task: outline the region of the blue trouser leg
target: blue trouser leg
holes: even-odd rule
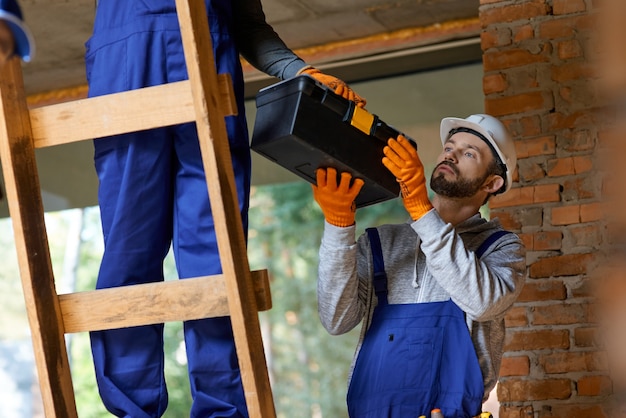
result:
[[[171,238],[172,194],[173,189],[171,179],[173,148],[166,129],[149,133],[141,133],[99,140],[95,142],[96,153],[95,160],[101,184],[99,191],[105,248],[98,279],[97,288],[107,288],[163,280],[162,262],[168,250]],[[167,406],[167,394],[163,372],[163,324],[148,326],[107,331],[93,332],[91,336],[96,374],[102,399],[109,410],[118,416],[141,417],[160,417]]]
[[[171,238],[180,278],[221,273],[221,269],[208,197],[207,186],[194,125],[184,126],[96,141],[96,164],[101,181],[100,196],[106,247],[97,287],[101,288],[163,280],[162,264]],[[110,411],[121,416],[161,416],[167,404],[166,385],[163,377],[162,324],[123,330],[92,332],[92,346],[101,395],[105,404]],[[228,317],[185,322],[185,332],[193,403],[191,417],[239,417],[247,415],[230,321]],[[235,178],[243,213],[247,211],[249,180],[249,154],[247,149],[239,153],[235,148],[232,159],[237,173]]]
[[[184,325],[186,349],[187,349],[190,384],[194,398],[190,416],[196,418],[207,417],[235,417],[240,418],[248,416],[245,401],[236,352],[229,317],[222,317],[193,321],[186,321]]]
[[[189,374],[193,403],[190,416],[199,418],[222,417],[246,417],[247,413],[231,326],[229,317],[223,317],[185,322],[184,327]],[[197,141],[181,141],[177,139],[178,171],[176,175],[174,215],[174,235],[173,240],[176,263],[181,278],[222,273],[214,225],[207,199],[207,186]],[[239,202],[244,221],[244,231],[247,227],[247,215],[249,180],[249,150],[232,148],[231,151]],[[185,138],[195,134],[195,130],[190,131],[190,124],[178,128],[179,134],[177,138]],[[233,120],[229,120],[228,130],[237,128]]]

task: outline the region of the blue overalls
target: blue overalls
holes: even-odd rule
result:
[[[372,251],[374,266],[374,288],[378,301],[369,327],[356,360],[347,396],[349,415],[353,418],[405,418],[423,415],[430,416],[431,409],[440,408],[445,418],[466,418],[480,414],[484,390],[483,377],[462,310],[452,301],[410,304],[389,304],[387,300],[387,280],[378,230],[371,228],[367,230]],[[477,252],[478,257],[499,237],[500,233],[493,233]]]
[[[221,268],[195,124],[185,124],[95,140],[95,164],[99,180],[99,197],[105,248],[97,283],[98,289],[163,280],[163,260],[172,245],[179,277],[186,278],[221,273]],[[174,0],[99,0],[93,34],[86,44],[86,67],[90,97],[188,79]],[[138,418],[162,416],[167,406],[167,392],[164,377],[163,324],[91,333],[92,350],[100,394],[107,409],[117,416]],[[246,417],[247,413],[229,317],[184,322],[184,330],[193,403],[190,417]],[[243,102],[243,80],[238,53],[232,34],[233,17],[232,2],[227,0],[206,1],[217,72],[231,74],[240,115],[226,118],[227,127],[242,219],[246,230],[250,180],[250,151]]]

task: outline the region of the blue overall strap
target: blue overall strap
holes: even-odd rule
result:
[[[385,271],[382,249],[379,234],[376,228],[367,228],[366,231],[368,235],[373,259],[374,276],[373,283],[375,292],[378,299],[378,305],[387,305],[387,277]]]
[[[481,258],[485,251],[496,241],[501,237],[507,234],[509,234],[512,232],[505,230],[498,230],[490,235],[479,247],[475,252],[477,258]]]

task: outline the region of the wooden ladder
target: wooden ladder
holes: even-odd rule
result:
[[[40,387],[46,416],[64,418],[78,417],[64,335],[70,333],[230,315],[248,410],[251,417],[276,417],[260,331],[258,311],[271,308],[271,300],[267,270],[250,272],[224,118],[237,112],[230,77],[216,73],[204,0],[176,0],[189,80],[153,87],[42,107],[29,110],[26,102],[20,61],[13,57],[0,74],[0,154],[10,214],[12,219],[21,278],[32,337]],[[40,186],[34,149],[94,138],[182,123],[196,121],[215,226],[223,274],[213,276],[57,295],[48,244]]]

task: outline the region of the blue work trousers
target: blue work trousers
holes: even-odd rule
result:
[[[99,180],[99,197],[105,248],[97,283],[98,289],[163,281],[163,260],[172,246],[180,279],[220,273],[221,268],[195,123],[95,139],[95,164]],[[188,79],[178,23],[173,0],[129,1],[99,0],[93,35],[88,42],[86,60],[91,97]],[[163,324],[90,333],[99,392],[107,409],[116,416],[138,418],[163,416],[167,405],[167,390],[164,377]],[[191,417],[247,417],[247,412],[229,317],[184,322],[184,331],[193,404],[190,413]],[[238,53],[230,35],[230,1],[207,2],[212,39],[218,72],[232,74],[240,115],[226,118],[226,122],[242,220],[246,230],[250,180],[250,156],[243,104],[243,85]],[[219,3],[219,10],[211,3]]]

